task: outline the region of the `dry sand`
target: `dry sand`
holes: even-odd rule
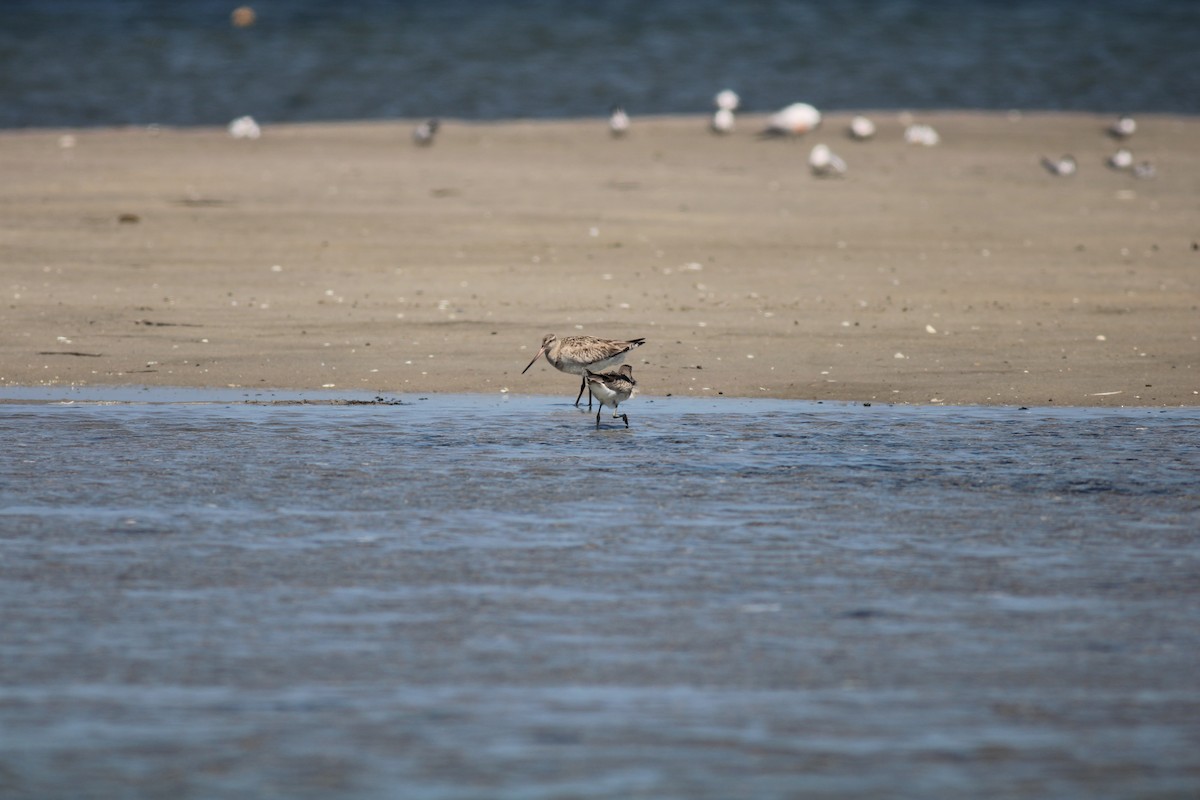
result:
[[[630,361],[646,394],[759,396],[880,402],[1090,405],[1177,405],[1200,401],[1200,118],[1144,116],[1130,147],[1158,167],[1154,181],[1112,171],[1102,162],[1117,146],[1103,134],[1108,115],[920,114],[942,133],[941,146],[905,145],[896,113],[879,114],[877,139],[857,144],[843,137],[848,115],[832,115],[821,130],[798,141],[756,141],[762,117],[746,117],[728,138],[709,135],[703,117],[636,119],[629,137],[612,141],[602,120],[470,124],[447,121],[434,147],[413,147],[408,122],[266,126],[262,140],[233,140],[223,129],[0,132],[0,385],[119,384],[346,389],[388,393],[536,391],[574,398],[578,380],[542,364],[520,375],[545,332],[650,340]],[[805,167],[809,148],[823,140],[850,162],[845,179],[817,180]],[[1080,161],[1077,176],[1057,179],[1039,167],[1038,157],[1069,152]]]

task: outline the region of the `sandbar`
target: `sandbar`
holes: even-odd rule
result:
[[[635,117],[630,135],[614,140],[601,119],[487,122],[445,121],[432,147],[411,144],[412,120],[272,125],[256,140],[234,140],[223,127],[0,131],[0,385],[247,387],[411,393],[454,392],[576,394],[579,381],[542,363],[521,374],[546,332],[649,340],[630,359],[643,394],[910,403],[1112,406],[1200,404],[1200,118],[1145,115],[1127,146],[1157,169],[1148,181],[1104,165],[1118,145],[1105,134],[1111,114],[951,112],[914,114],[942,136],[934,148],[905,143],[905,117],[890,111],[873,113],[879,134],[862,144],[844,136],[851,114],[828,114],[822,128],[799,139],[758,140],[763,116],[744,115],[728,137],[710,134],[705,116]],[[809,174],[807,154],[822,141],[849,164],[845,177],[822,179]],[[1043,170],[1038,159],[1068,153],[1078,159],[1078,174],[1063,179]]]

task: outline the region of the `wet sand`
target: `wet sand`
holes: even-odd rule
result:
[[[745,116],[731,137],[709,135],[704,117],[637,119],[628,138],[612,141],[602,120],[476,124],[447,121],[434,147],[413,147],[408,122],[270,126],[258,141],[234,140],[221,128],[0,132],[0,288],[0,385],[117,385],[320,388],[390,392],[523,392],[573,395],[579,384],[544,364],[520,375],[546,331],[650,340],[631,361],[644,393],[939,403],[1047,405],[1195,405],[1200,398],[1200,119],[1145,115],[1129,147],[1158,167],[1153,181],[1104,167],[1117,145],[1104,134],[1108,115],[922,114],[943,136],[937,148],[906,145],[896,113],[880,114],[876,140],[854,144],[842,134],[850,115],[830,115],[823,129],[799,141],[756,141],[762,117]],[[817,142],[829,143],[850,165],[845,179],[819,180],[806,170],[807,151]],[[1055,178],[1037,160],[1070,152],[1080,161],[1076,177]]]

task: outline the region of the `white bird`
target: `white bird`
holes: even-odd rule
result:
[[[821,123],[821,114],[814,106],[804,103],[794,103],[772,114],[767,121],[767,127],[758,134],[761,137],[799,136],[805,134],[818,127]]]
[[[813,147],[809,157],[809,164],[813,174],[818,177],[837,177],[845,174],[847,167],[846,163],[834,153],[830,149],[827,145],[820,143]]]
[[[718,108],[714,114],[710,123],[710,127],[713,132],[719,134],[727,134],[733,132],[735,125],[735,117],[733,111],[727,108]]]
[[[636,382],[632,375],[632,368],[628,365],[622,365],[617,372],[597,373],[585,370],[585,379],[591,392],[600,403],[596,418],[596,427],[600,428],[600,414],[605,406],[611,406],[613,410],[613,419],[622,418],[627,429],[629,427],[628,416],[618,411],[619,404],[628,400],[636,393]]]
[[[740,105],[740,98],[736,92],[730,89],[724,89],[716,94],[714,98],[714,103],[717,109],[721,110],[736,111]]]
[[[1131,168],[1134,162],[1132,151],[1127,148],[1119,148],[1107,161],[1107,165],[1111,168],[1117,170],[1126,170]]]
[[[440,122],[437,118],[432,118],[417,125],[413,131],[412,136],[413,142],[419,146],[428,146],[432,144],[435,136],[440,126]]]
[[[931,126],[927,124],[911,124],[905,130],[904,137],[906,142],[910,144],[917,144],[930,147],[935,146],[940,143],[940,136],[936,130]]]
[[[1137,129],[1137,122],[1129,115],[1122,115],[1109,127],[1108,132],[1112,137],[1119,139],[1124,139],[1133,135]]]
[[[1069,154],[1063,156],[1058,159],[1052,159],[1045,157],[1041,158],[1041,163],[1051,174],[1062,177],[1066,177],[1074,175],[1077,170],[1077,164],[1075,158]]]
[[[610,112],[609,123],[610,133],[615,137],[620,137],[626,134],[630,127],[630,119],[627,113],[619,106],[613,106]]]
[[[862,115],[853,117],[848,128],[848,134],[852,139],[863,141],[870,139],[876,134],[876,126],[871,120]]]
[[[1149,161],[1143,161],[1136,164],[1133,168],[1133,174],[1135,178],[1142,179],[1152,179],[1156,177],[1156,170],[1153,164]]]
[[[257,139],[261,137],[261,129],[257,122],[250,116],[246,115],[235,119],[228,124],[228,131],[231,136],[236,139]]]

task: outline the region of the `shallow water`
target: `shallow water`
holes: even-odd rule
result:
[[[1200,792],[1200,409],[922,408],[768,401],[637,398],[628,404],[631,428],[549,397],[402,396],[392,405],[364,396],[139,390],[2,389],[0,417],[0,795],[96,797],[720,798],[735,797],[1184,797]]]
[[[258,22],[251,28],[234,29],[228,0],[6,0],[0,20],[0,127],[149,124],[218,126],[246,113],[264,122],[439,116],[470,119],[603,116],[612,103],[623,103],[634,115],[709,112],[714,92],[730,85],[741,93],[747,109],[762,112],[798,100],[825,109],[948,108],[1200,112],[1199,4],[1192,0],[847,0],[836,2],[685,0],[579,2],[575,0],[529,0],[519,3],[442,0],[438,2],[267,0],[246,3],[258,11]]]

